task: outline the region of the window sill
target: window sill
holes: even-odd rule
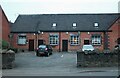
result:
[[[59,44],[49,44],[52,46],[57,46]]]
[[[80,46],[80,44],[70,44],[70,46]]]
[[[26,44],[18,44],[16,45],[22,46],[26,46]]]
[[[94,46],[101,46],[101,44],[99,45],[95,45],[91,44]]]

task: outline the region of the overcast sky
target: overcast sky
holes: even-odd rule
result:
[[[0,0],[0,3],[8,19],[9,20],[13,22],[14,22],[19,14],[61,14],[66,13],[64,14],[71,13],[83,13],[81,14],[86,13],[118,13],[118,3],[120,0]]]

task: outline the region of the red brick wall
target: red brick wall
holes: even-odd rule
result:
[[[2,39],[2,11],[0,7],[0,39]]]
[[[81,39],[81,46],[85,45],[84,44],[84,40],[87,40],[85,39],[90,40],[90,44],[91,42],[91,38],[92,34],[101,34],[102,38],[102,44],[99,46],[95,46],[93,47],[100,49],[98,50],[103,50],[104,48],[104,43],[103,45],[104,41],[104,37],[103,32],[82,32],[80,37]]]
[[[117,21],[110,27],[112,28],[108,29],[113,31],[108,33],[109,37],[109,48],[112,50],[117,43],[117,39],[120,38],[120,32],[119,34],[120,30],[120,25],[118,21]],[[120,19],[119,20],[120,22]]]
[[[45,44],[49,44],[49,35],[52,34],[60,34],[57,32],[53,32],[55,33],[49,32],[43,32],[43,34],[40,34],[38,35],[38,39],[44,40],[45,42]],[[54,51],[59,51],[59,45],[52,47]]]
[[[120,39],[120,19],[118,22],[118,36]]]
[[[2,39],[8,41],[9,43],[9,37],[8,36],[10,33],[10,26],[7,18],[5,14],[1,8],[0,11],[0,27],[2,30]]]
[[[15,48],[22,49],[29,49],[29,44],[23,45],[18,45],[18,34],[14,34],[12,42],[12,44]],[[27,39],[29,42],[29,39],[34,39],[34,43],[35,43],[35,37],[34,33],[32,34],[28,33],[27,35]],[[34,48],[36,48],[35,45],[36,44],[34,44]]]
[[[96,32],[98,33],[92,32],[91,31],[88,35],[88,32],[81,32],[80,34],[80,38],[79,36],[80,40],[80,44],[78,45],[70,45],[70,41],[69,43],[70,39],[70,34],[76,34],[77,36],[78,32],[68,32],[68,34],[65,32],[43,32],[43,34],[35,35],[33,34],[35,33],[28,33],[27,35],[27,39],[29,42],[29,39],[34,39],[34,47],[36,50],[36,37],[37,35],[37,40],[41,39],[39,40],[44,40],[46,44],[49,44],[49,34],[58,34],[60,39],[61,36],[60,42],[61,43],[55,46],[53,46],[53,50],[55,51],[59,51],[59,47],[61,52],[62,50],[62,40],[68,40],[68,51],[73,51],[80,50],[84,43],[84,39],[89,39],[91,42],[91,34],[101,34],[103,39],[101,40],[105,39],[103,37],[103,33],[101,32]],[[12,42],[14,44],[12,44],[15,48],[24,49],[28,49],[29,48],[29,44],[23,45],[19,45],[17,44],[17,40],[18,34],[14,34],[14,38]],[[104,48],[103,44],[103,42],[101,46],[93,46],[96,48],[100,48],[98,49],[103,50],[103,46]],[[38,41],[37,42],[38,45]]]
[[[79,34],[76,32],[68,32],[68,34],[65,32],[61,32],[61,44],[60,47],[62,52],[62,40],[68,40],[68,51],[75,51],[80,49],[80,45],[70,45],[70,34]]]

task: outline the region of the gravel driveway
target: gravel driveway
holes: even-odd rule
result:
[[[35,52],[30,52],[32,53],[22,53],[15,56],[17,57],[16,60],[17,68],[21,68],[19,69],[24,68],[29,68],[27,69],[31,68],[35,68],[39,69],[44,68],[48,68],[55,67],[53,68],[58,67],[66,67],[73,66],[73,68],[76,64],[76,53],[68,53],[70,54],[63,52],[65,53],[53,53],[53,55],[51,55],[48,57],[43,56],[39,57],[35,56]]]

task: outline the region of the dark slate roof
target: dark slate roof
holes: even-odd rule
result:
[[[19,15],[12,27],[11,32],[16,32],[23,33],[28,32],[45,31],[47,32],[52,31],[50,32],[59,31],[104,31],[108,30],[109,27],[113,25],[112,24],[118,19],[119,16],[120,18],[120,14],[116,14],[118,13],[114,14],[45,14],[29,15]],[[99,23],[99,28],[95,28],[94,25],[95,22]],[[72,27],[72,24],[75,23],[77,24],[77,27],[75,28]],[[52,24],[55,23],[58,25],[54,28],[52,26]]]

